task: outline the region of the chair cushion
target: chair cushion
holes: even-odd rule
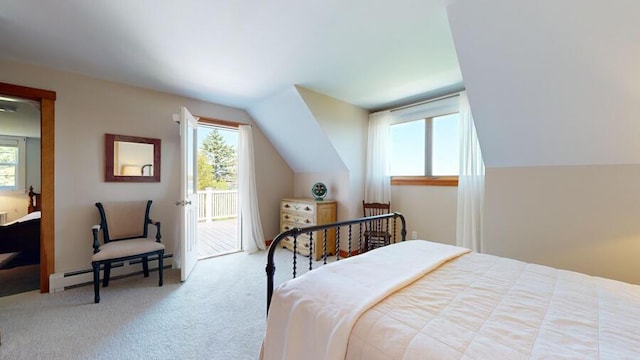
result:
[[[124,257],[156,251],[163,250],[165,249],[165,245],[146,238],[136,238],[138,239],[133,239],[117,241],[113,241],[99,247],[99,251],[92,256],[92,261],[100,261]]]
[[[112,202],[102,203],[105,212],[107,225],[110,239],[113,240],[115,239],[141,237],[144,233],[146,209],[147,201],[136,201],[132,202]]]

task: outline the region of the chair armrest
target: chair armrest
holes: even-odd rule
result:
[[[99,225],[95,225],[90,229],[92,230],[93,238],[93,242],[94,254],[98,252],[100,246],[98,238],[98,232],[101,228],[101,226]]]
[[[150,219],[149,220],[149,224],[154,225],[155,225],[157,229],[156,236],[156,242],[160,243],[161,241],[161,223],[158,221],[154,221]]]

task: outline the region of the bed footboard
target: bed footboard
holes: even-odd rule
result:
[[[380,215],[360,218],[321,225],[290,229],[279,234],[274,238],[268,250],[266,270],[267,278],[267,314],[269,309],[274,288],[274,278],[276,268],[274,258],[276,249],[281,248],[283,241],[288,238],[293,243],[292,260],[291,265],[293,278],[297,276],[298,266],[298,256],[304,257],[296,251],[298,246],[303,246],[299,240],[304,240],[304,246],[314,247],[314,236],[320,237],[323,245],[323,255],[321,263],[316,265],[316,267],[327,263],[327,237],[329,232],[335,232],[336,244],[336,261],[340,261],[340,242],[347,242],[347,257],[370,250],[373,236],[379,237],[383,233],[382,242],[378,241],[374,244],[381,246],[406,240],[406,223],[403,215],[398,212]],[[314,263],[312,256],[308,256],[308,270],[313,270]],[[313,249],[309,248],[311,254]]]

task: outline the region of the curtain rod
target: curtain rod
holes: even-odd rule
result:
[[[451,98],[457,96],[459,96],[462,91],[466,91],[463,88],[462,90],[452,93],[429,99],[406,105],[393,108],[388,110],[392,112],[397,111],[408,108],[436,101]]]

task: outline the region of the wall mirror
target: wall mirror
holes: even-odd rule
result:
[[[160,182],[161,157],[161,140],[157,139],[113,134],[105,134],[105,181],[110,182]]]

